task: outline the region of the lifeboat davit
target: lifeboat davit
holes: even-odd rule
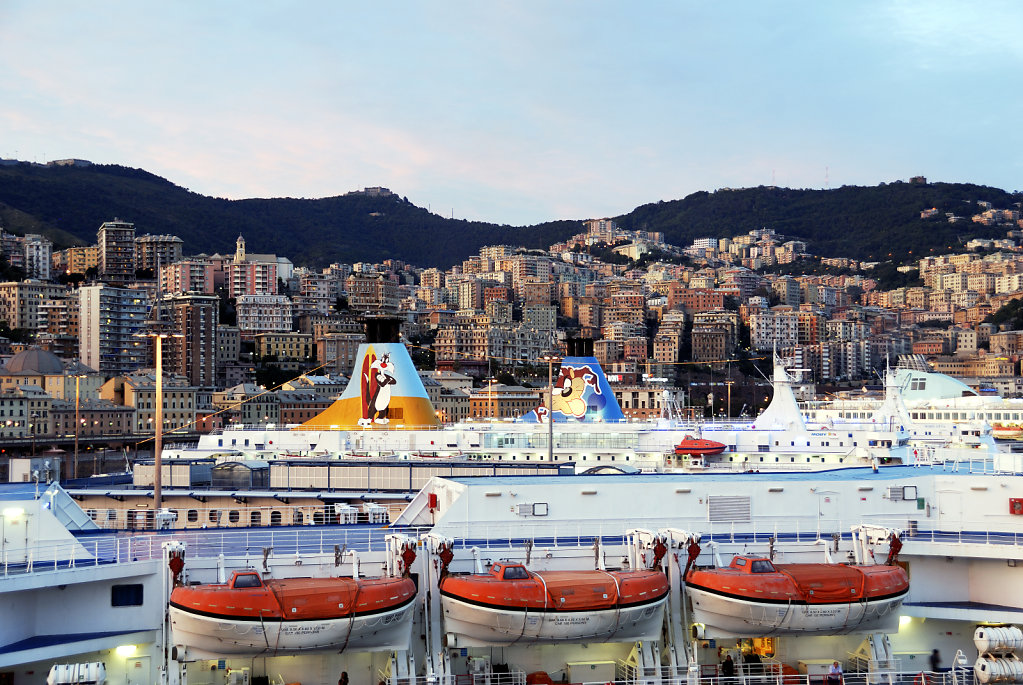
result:
[[[897,611],[908,591],[908,576],[901,567],[892,565],[794,564],[776,564],[765,558],[738,556],[725,568],[691,571],[685,580],[694,610],[694,621],[723,636],[750,637],[785,634],[838,634],[897,628]]]
[[[726,449],[726,445],[716,441],[705,439],[695,438],[687,434],[682,441],[675,447],[674,451],[677,456],[695,456],[699,457],[720,454]]]
[[[286,654],[320,649],[372,651],[408,649],[416,590],[413,580],[404,577],[365,579],[339,578],[314,578],[264,579],[255,571],[235,571],[226,584],[176,587],[171,593],[169,610],[174,643],[185,650],[182,659],[213,658],[224,655]]]
[[[522,564],[498,563],[485,575],[447,575],[440,581],[440,591],[446,631],[455,634],[456,646],[480,646],[543,642],[585,642],[597,639],[623,641],[656,639],[660,635],[664,608],[669,588],[665,573],[654,570],[620,571],[556,571],[530,572]]]

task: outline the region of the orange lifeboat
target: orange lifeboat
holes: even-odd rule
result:
[[[714,455],[722,453],[726,448],[725,444],[712,440],[695,438],[687,434],[684,438],[674,449],[675,454],[679,456],[691,456],[700,457]]]
[[[447,575],[440,581],[440,590],[446,630],[457,635],[457,646],[478,646],[538,642],[582,642],[598,639],[623,641],[655,639],[660,635],[664,606],[669,592],[665,573],[654,570],[620,571],[558,571],[530,572],[522,564],[496,563],[486,575]]]
[[[235,571],[226,584],[176,587],[171,593],[169,610],[174,642],[187,656],[183,659],[214,658],[224,655],[285,654],[318,649],[376,651],[408,648],[416,589],[413,580],[403,577],[366,579],[338,578],[312,578],[264,579],[256,571]]]
[[[765,558],[740,556],[734,558],[728,567],[693,571],[687,575],[686,586],[693,605],[695,622],[702,623],[721,635],[748,637],[784,634],[835,634],[883,629],[897,620],[897,611],[908,591],[909,583],[905,570],[895,565],[776,564]]]
[[[1004,440],[1019,440],[1023,439],[1023,426],[1018,424],[994,422],[991,425],[991,433],[993,438]]]

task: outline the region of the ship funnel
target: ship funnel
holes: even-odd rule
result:
[[[611,422],[624,421],[625,417],[599,363],[593,355],[593,339],[568,339],[567,346],[569,356],[565,357],[555,375],[552,401],[554,422]],[[546,388],[543,393],[543,404],[520,417],[520,421],[531,423],[547,422],[548,410],[546,403],[547,393]]]
[[[365,321],[368,341],[359,346],[351,380],[339,398],[329,407],[315,417],[297,427],[296,430],[325,429],[343,430],[364,429],[391,429],[433,427],[441,425],[405,345],[399,342],[400,321],[388,318],[370,318]]]

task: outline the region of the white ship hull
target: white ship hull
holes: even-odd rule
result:
[[[445,632],[456,635],[449,639],[449,646],[482,646],[537,642],[564,643],[597,640],[621,642],[656,639],[660,634],[666,597],[650,604],[590,611],[530,612],[476,605],[445,594],[442,599]]]
[[[321,650],[346,651],[384,651],[409,648],[414,602],[409,602],[403,606],[373,614],[342,618],[292,621],[268,620],[262,621],[240,620],[196,614],[173,606],[169,609],[174,644],[179,646],[178,660],[186,661],[232,655],[282,654]]]
[[[814,634],[829,635],[859,632],[895,632],[898,628],[898,610],[906,594],[888,598],[848,603],[813,604],[799,603],[761,602],[721,595],[691,586],[686,586],[693,605],[693,621],[705,625],[708,636],[755,637],[788,634]]]

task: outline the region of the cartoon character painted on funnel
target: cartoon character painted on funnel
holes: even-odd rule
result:
[[[389,423],[388,412],[391,399],[391,386],[397,383],[394,373],[394,365],[390,363],[389,354],[385,353],[382,357],[371,360],[367,371],[365,364],[362,376],[363,417],[357,422],[361,426],[368,426],[374,423],[381,424]]]
[[[587,366],[576,367],[562,366],[558,380],[554,387],[555,392],[552,401],[553,410],[567,416],[572,416],[580,420],[585,416],[587,409],[587,403],[585,397],[588,389],[599,395],[601,391],[597,379],[597,375]]]
[[[587,365],[576,366],[562,365],[558,379],[554,384],[552,401],[553,411],[567,418],[584,419],[591,404],[598,412],[605,404],[596,372]],[[538,422],[543,423],[549,419],[547,406],[541,405],[530,413]]]

